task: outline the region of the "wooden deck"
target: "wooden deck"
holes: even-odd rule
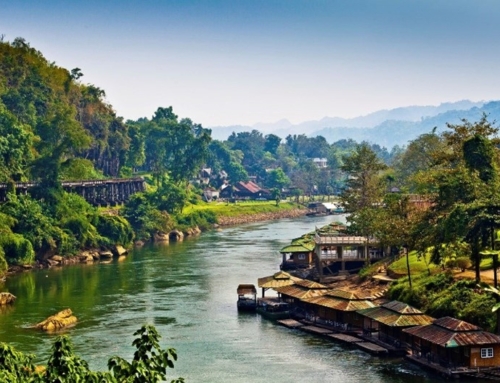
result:
[[[277,323],[288,328],[300,330],[311,334],[327,338],[338,342],[357,346],[360,349],[373,355],[382,356],[387,356],[392,354],[388,349],[367,339],[363,339],[357,336],[354,336],[334,329],[319,325],[307,320],[282,319],[277,321]]]
[[[306,326],[300,327],[300,330],[317,335],[325,335],[330,334],[334,331],[325,328],[310,325]]]
[[[357,337],[345,334],[337,333],[339,334],[328,334],[327,336],[337,341],[350,344],[361,342],[363,342],[363,340],[358,338]]]
[[[296,328],[300,328],[304,326],[304,324],[300,322],[293,319],[281,319],[283,320],[278,320],[277,323],[286,327],[294,329]]]
[[[362,350],[367,352],[373,355],[388,355],[389,353],[387,349],[380,346],[370,342],[363,341],[355,343],[356,346]]]
[[[408,354],[407,350],[403,347],[396,347],[381,340],[376,336],[368,336],[360,335],[361,338],[367,342],[375,344],[387,350],[390,355],[393,356],[404,356]]]

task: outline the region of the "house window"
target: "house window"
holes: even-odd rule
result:
[[[481,358],[493,358],[493,348],[481,348]]]
[[[299,260],[305,260],[306,258],[305,254],[299,254],[298,257]]]

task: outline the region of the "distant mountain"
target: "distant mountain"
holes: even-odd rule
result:
[[[473,107],[467,110],[451,110],[429,117],[424,117],[419,121],[397,120],[387,120],[371,128],[352,128],[346,127],[324,128],[313,132],[307,135],[312,137],[320,135],[324,137],[330,143],[343,139],[352,139],[358,142],[366,141],[390,148],[396,145],[406,145],[408,141],[414,139],[420,135],[429,132],[436,126],[438,132],[445,131],[447,123],[454,124],[458,124],[463,119],[473,122],[478,121],[485,113],[491,123],[500,121],[500,101],[494,101],[485,104],[479,107]]]
[[[414,106],[402,107],[389,110],[381,110],[366,115],[348,119],[337,117],[324,117],[323,119],[314,121],[307,121],[294,125],[285,119],[279,121],[275,123],[259,123],[252,126],[246,126],[240,125],[220,127],[211,127],[212,131],[212,137],[219,140],[226,140],[233,132],[237,133],[245,131],[258,130],[265,134],[273,133],[283,138],[290,134],[305,134],[309,136],[323,135],[329,142],[333,142],[337,140],[345,137],[345,129],[354,130],[349,133],[350,138],[359,137],[370,137],[369,133],[365,132],[366,129],[383,126],[387,123],[388,127],[392,125],[391,121],[398,121],[401,126],[413,123],[419,123],[425,119],[440,115],[452,111],[468,111],[474,108],[481,108],[485,103],[484,101],[474,102],[466,100],[450,103],[443,103],[437,106]],[[340,137],[332,140],[327,137]]]

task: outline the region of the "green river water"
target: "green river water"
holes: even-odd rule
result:
[[[14,305],[0,311],[0,341],[7,342],[22,351],[36,354],[38,362],[46,362],[54,336],[33,330],[29,327],[64,308],[71,308],[78,319],[77,325],[66,331],[71,337],[76,353],[88,361],[93,369],[105,370],[108,358],[115,354],[130,359],[134,350],[131,345],[134,331],[146,323],[154,324],[162,336],[162,346],[177,348],[179,358],[174,369],[169,371],[169,378],[181,376],[188,382],[273,382],[343,382],[437,382],[441,380],[401,360],[377,358],[355,349],[276,325],[256,314],[238,314],[236,307],[236,288],[239,283],[257,283],[257,278],[278,272],[281,257],[278,251],[292,239],[330,222],[332,217],[303,218],[250,224],[204,233],[198,237],[170,245],[150,246],[133,250],[124,260],[90,265],[79,265],[29,272],[9,277],[0,290],[10,292],[19,297]]]

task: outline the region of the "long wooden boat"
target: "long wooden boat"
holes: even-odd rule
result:
[[[273,298],[260,298],[257,302],[256,312],[262,316],[268,319],[274,320],[285,319],[290,318],[291,314],[291,307],[289,303]]]
[[[257,291],[255,285],[251,284],[240,284],[237,289],[238,298],[237,303],[238,311],[256,311],[257,301]]]

